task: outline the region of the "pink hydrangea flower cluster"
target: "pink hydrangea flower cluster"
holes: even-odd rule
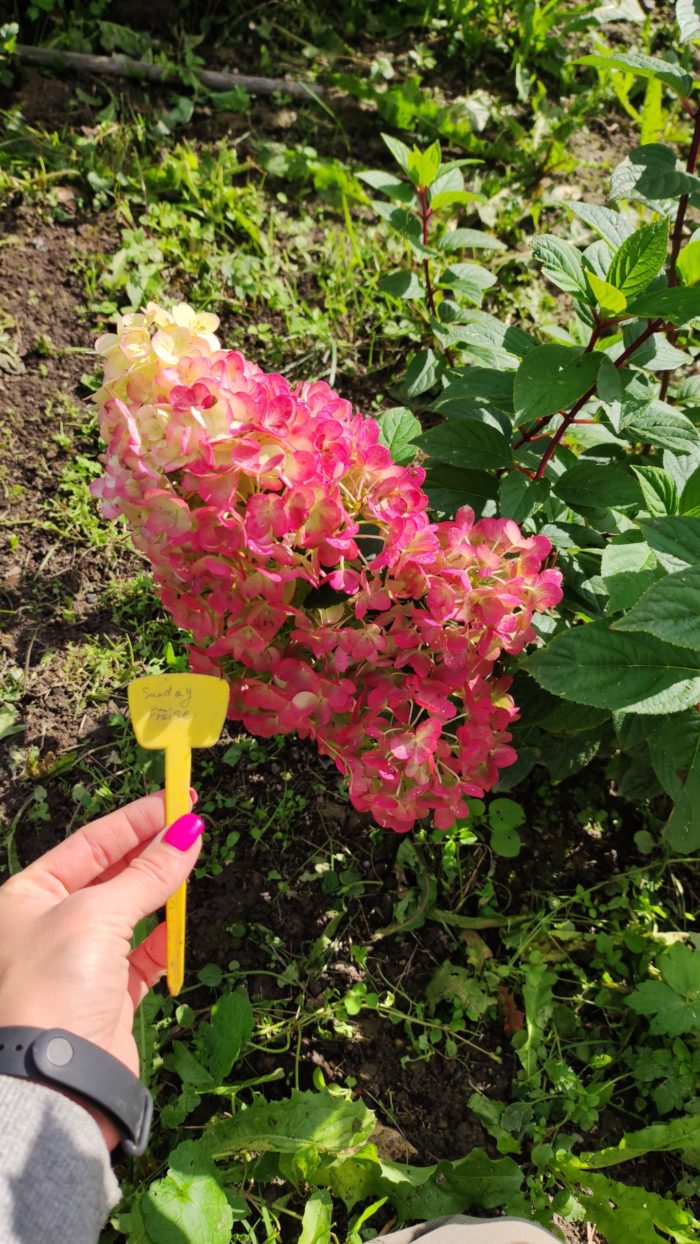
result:
[[[236,351],[224,350],[214,334],[219,320],[180,303],[169,312],[151,302],[143,313],[121,316],[115,331],[96,342],[104,363],[104,385],[97,395],[106,450],[104,475],[92,486],[106,517],[126,516],[135,544],[149,558],[163,603],[178,624],[192,632],[191,667],[198,672],[222,674],[231,684],[230,716],[260,736],[291,732],[314,739],[347,778],[351,801],[382,825],[403,832],[429,813],[441,829],[467,814],[466,795],[481,796],[516,758],[508,728],[518,715],[506,678],[494,672],[501,654],[517,654],[533,639],[532,614],[555,605],[561,598],[560,573],[542,566],[551,549],[547,538],[523,535],[514,521],[490,518],[477,521],[466,506],[453,521],[429,522],[422,467],[399,467],[380,441],[378,424],[358,414],[323,381],[292,387],[281,375],[267,374]]]

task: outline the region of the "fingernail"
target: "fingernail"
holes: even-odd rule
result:
[[[189,790],[190,803],[194,806],[197,802],[199,797],[198,793],[194,787],[190,787]]]
[[[203,820],[191,812],[182,816],[170,825],[163,837],[162,841],[181,851],[187,851],[204,831],[205,827]]]

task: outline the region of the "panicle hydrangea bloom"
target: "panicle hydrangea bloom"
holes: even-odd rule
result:
[[[106,448],[104,475],[91,486],[106,517],[126,516],[136,546],[149,558],[164,606],[193,637],[189,656],[193,670],[227,676],[231,686],[230,716],[261,736],[290,732],[313,738],[347,778],[351,801],[382,825],[403,832],[428,813],[442,829],[467,812],[465,796],[483,794],[516,757],[508,730],[517,715],[507,679],[493,672],[501,654],[517,654],[533,639],[532,614],[554,606],[561,599],[560,572],[542,567],[552,547],[544,536],[524,536],[513,520],[476,518],[467,506],[451,521],[429,522],[422,467],[399,467],[380,441],[377,422],[359,415],[323,381],[293,387],[281,376],[264,372],[237,352],[223,349],[215,335],[218,318],[181,304],[168,311],[150,302],[142,313],[120,316],[116,333],[100,337],[96,346],[104,361],[104,383],[97,396]]]

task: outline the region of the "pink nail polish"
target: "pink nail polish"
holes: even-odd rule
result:
[[[205,827],[203,820],[191,812],[182,816],[170,825],[163,837],[162,841],[181,851],[187,851],[204,831]]]

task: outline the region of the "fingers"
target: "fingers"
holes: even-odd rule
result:
[[[128,990],[134,1010],[139,1006],[148,992],[165,975],[167,960],[167,945],[166,924],[162,921],[129,956]]]
[[[89,885],[115,866],[131,852],[140,848],[164,827],[164,795],[160,792],[140,799],[84,827],[38,859],[20,874],[24,883],[34,884],[55,894],[59,899]]]
[[[199,854],[204,823],[190,812],[168,829],[167,834],[152,842],[118,875],[100,885],[99,890],[100,910],[108,921],[113,916],[133,928],[139,920],[162,906],[187,878]]]

